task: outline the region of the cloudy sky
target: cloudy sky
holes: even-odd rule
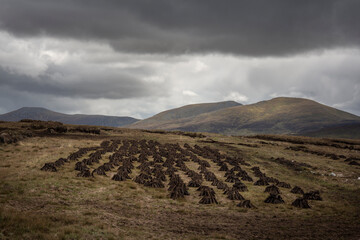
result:
[[[192,103],[234,100],[244,104],[248,104],[280,96],[305,97],[355,114],[360,115],[360,0],[226,0],[101,0],[0,0],[0,114],[25,106],[39,106],[66,113],[102,114],[145,118],[164,110]]]

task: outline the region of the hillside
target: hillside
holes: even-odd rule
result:
[[[153,129],[166,129],[166,126],[171,125],[173,121],[186,121],[187,119],[195,117],[201,114],[206,113],[213,112],[218,110],[236,106],[241,106],[241,104],[233,101],[226,101],[222,102],[212,103],[207,103],[187,105],[182,107],[169,110],[160,113],[150,118],[143,120],[137,122],[131,125],[130,128]],[[163,127],[160,126],[165,126]]]
[[[66,125],[68,131],[60,133],[46,131],[46,127],[51,127],[54,122],[42,122],[45,129],[32,128],[33,122],[0,122],[0,137],[24,134],[24,138],[9,144],[0,143],[0,239],[203,239],[359,239],[360,235],[360,191],[359,187],[360,167],[360,140],[320,139],[294,136],[262,135],[247,137],[232,137],[210,133],[200,137],[182,132],[168,132],[128,129],[109,128],[105,131],[99,130],[98,134],[74,131],[85,126]]]
[[[323,105],[311,100],[298,98],[288,98],[283,97],[248,105],[231,107],[215,111],[194,116],[189,118],[169,121],[164,124],[141,125],[141,121],[131,127],[170,130],[177,130],[199,132],[210,132],[237,135],[262,134],[294,134],[304,132],[313,131],[334,125],[338,125],[353,123],[360,123],[360,117]],[[151,118],[143,121],[152,121]]]
[[[105,126],[109,126],[118,127],[134,123],[139,120],[138,119],[127,117],[108,116],[100,115],[94,115],[76,114],[72,115],[55,112],[44,108],[30,107],[24,107],[17,110],[1,115],[0,116],[0,120],[5,121],[19,121],[23,119],[27,119],[47,121],[56,121],[61,122],[67,124],[88,125]]]
[[[360,123],[353,123],[355,124],[350,124],[336,125],[328,127],[327,127],[314,131],[300,133],[299,135],[312,137],[333,138],[347,138],[360,139]]]

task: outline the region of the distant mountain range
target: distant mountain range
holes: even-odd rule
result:
[[[72,115],[55,112],[44,108],[32,107],[24,107],[17,110],[1,115],[0,116],[0,120],[5,121],[19,121],[23,119],[27,119],[47,121],[56,121],[61,122],[66,124],[87,125],[119,127],[137,122],[139,120],[134,118],[128,117],[107,116],[101,115],[92,115],[76,114]]]
[[[160,113],[150,118],[135,123],[127,127],[134,128],[171,130],[176,130],[198,132],[210,132],[233,135],[268,134],[294,134],[301,135],[305,133],[316,136],[317,131],[323,130],[322,135],[324,137],[331,132],[332,127],[338,127],[347,126],[347,130],[350,135],[353,124],[360,124],[360,117],[352,114],[329,107],[308,99],[279,97],[268,101],[264,101],[249,105],[238,105],[220,108],[213,111],[203,112],[198,110],[195,115],[187,115],[177,114],[178,111],[184,112],[195,107],[201,108],[202,105],[190,105]],[[174,116],[170,118],[163,117],[169,115]]]
[[[281,97],[248,105],[242,105],[234,101],[230,101],[211,103],[193,104],[165,111],[143,120],[139,120],[131,117],[121,117],[97,115],[87,115],[79,114],[71,115],[55,112],[42,108],[32,108],[26,107],[15,111],[0,115],[0,120],[7,121],[18,121],[22,119],[29,119],[49,121],[57,121],[69,124],[90,125],[133,128],[142,129],[173,130],[195,132],[210,132],[231,135],[276,134],[287,134],[319,137],[360,138],[360,117],[307,99],[296,98]]]

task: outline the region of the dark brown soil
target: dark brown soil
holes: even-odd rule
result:
[[[105,169],[101,166],[99,167],[94,170],[93,171],[92,173],[93,177],[95,172],[97,175],[101,175],[106,176],[106,174]]]
[[[189,180],[188,187],[200,187],[201,185],[201,181],[191,180],[190,182]]]
[[[134,182],[138,183],[139,184],[145,184],[146,181],[151,179],[151,176],[148,175],[144,173],[140,173],[134,180]]]
[[[54,163],[45,163],[45,164],[41,169],[42,171],[57,172],[57,169]]]
[[[304,192],[300,187],[296,186],[289,192],[296,194],[304,194]]]
[[[292,186],[288,183],[284,182],[278,182],[276,185],[276,186],[284,188],[286,188],[290,189],[291,187]]]
[[[303,198],[298,198],[292,203],[292,207],[293,206],[300,208],[311,208],[310,205],[309,205],[307,200]]]
[[[351,161],[347,164],[351,165],[360,166],[360,163],[356,161]]]
[[[206,186],[201,186],[196,190],[201,192],[200,193],[199,196],[215,196],[215,190],[214,192],[213,188]]]
[[[216,196],[203,196],[203,198],[198,202],[201,204],[218,204],[218,202],[215,197]]]
[[[152,178],[154,179],[149,180],[144,183],[144,186],[155,188],[164,188],[165,186],[160,179]]]
[[[124,180],[129,179],[127,178],[122,175],[118,173],[114,175],[113,174],[112,180],[117,181],[126,181]]]
[[[310,165],[305,163],[301,163],[293,160],[288,160],[284,158],[273,158],[273,156],[270,160],[285,166],[290,169],[297,171],[301,171],[307,168],[314,168]]]
[[[243,200],[238,204],[237,205],[238,207],[247,208],[256,208],[251,202],[250,200]]]
[[[236,188],[230,188],[232,189],[228,190],[226,194],[227,194],[227,198],[231,200],[245,200],[245,199],[239,192]]]
[[[84,162],[77,162],[75,165],[75,170],[80,171],[88,169],[88,168]]]
[[[239,181],[233,184],[233,188],[237,189],[239,192],[244,192],[248,191],[248,190],[247,186],[243,183]]]
[[[267,203],[276,204],[280,204],[285,203],[281,196],[282,195],[276,194],[271,194],[271,192],[267,199],[263,202]]]
[[[254,185],[259,186],[265,186],[269,185],[268,181],[264,178],[261,178],[255,182]]]
[[[64,158],[60,158],[54,162],[55,166],[58,167],[62,166],[63,165],[67,162],[68,162],[68,160]]]
[[[322,196],[321,198],[320,193],[317,189],[317,191],[312,191],[305,193],[304,193],[303,197],[304,195],[304,199],[309,200],[313,200],[322,201]]]
[[[79,171],[81,172],[77,174],[77,177],[91,177],[91,174],[89,170],[87,169],[83,169],[85,170]]]
[[[271,186],[267,186],[264,191],[265,192],[267,192],[273,194],[277,195],[275,194],[279,194],[281,193],[278,187],[274,185],[269,185]]]

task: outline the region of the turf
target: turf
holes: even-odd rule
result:
[[[45,123],[45,129],[31,129],[32,123],[0,123],[2,132],[10,131],[17,132],[29,131],[33,134],[14,143],[0,145],[0,239],[267,239],[358,239],[360,235],[360,184],[360,168],[345,161],[350,158],[358,162],[360,142],[354,140],[326,139],[280,136],[231,137],[216,134],[190,135],[185,133],[155,132],[114,128],[102,129],[99,135],[73,131],[59,134],[47,131]],[[235,206],[241,201],[227,199],[225,195],[208,181],[204,181],[203,185],[213,187],[218,204],[198,204],[201,198],[195,188],[189,188],[189,195],[176,200],[170,199],[168,189],[169,178],[164,183],[166,188],[150,188],[136,183],[131,179],[124,181],[114,181],[110,178],[116,173],[116,169],[107,172],[107,176],[95,175],[89,178],[76,177],[75,162],[66,163],[55,172],[48,172],[39,170],[46,163],[67,157],[81,148],[98,147],[104,141],[120,140],[119,148],[124,141],[137,140],[155,141],[162,145],[169,144],[178,144],[183,150],[186,142],[192,149],[196,144],[201,148],[206,146],[218,150],[222,154],[232,158],[241,158],[251,166],[240,165],[254,180],[258,180],[251,168],[257,165],[266,175],[302,188],[306,192],[319,189],[323,201],[309,201],[310,209],[299,209],[290,204],[300,195],[290,194],[290,189],[280,188],[281,194],[284,204],[270,204],[263,202],[270,194],[264,192],[266,186],[256,186],[250,182],[242,181],[248,188],[247,192],[240,193],[257,208],[248,209]],[[218,179],[225,182],[224,172],[211,159],[198,155],[199,159],[206,161],[211,165],[207,169],[215,174]],[[108,161],[113,151],[102,155],[99,163],[89,166],[91,170]],[[305,164],[300,169],[291,167],[287,161],[274,161],[278,158]],[[199,163],[186,160],[185,165],[192,170],[198,172]],[[179,169],[177,173],[186,184],[192,179]],[[135,168],[130,175],[133,178],[141,172],[136,167],[139,163],[134,161]],[[295,151],[292,147],[302,146],[311,151]],[[78,160],[89,157],[90,151]],[[79,127],[67,125],[69,130]],[[339,157],[336,161],[331,153]]]

